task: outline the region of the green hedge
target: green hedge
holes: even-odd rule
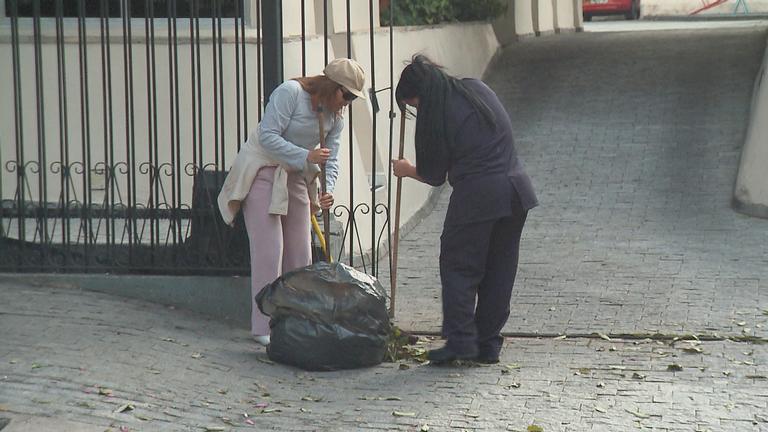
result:
[[[381,25],[389,25],[392,18],[395,26],[436,24],[444,22],[489,20],[500,16],[507,11],[508,0],[390,0],[392,4],[392,17],[390,17],[389,1],[381,1]]]

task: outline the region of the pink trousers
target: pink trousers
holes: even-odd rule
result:
[[[301,173],[290,173],[288,180],[289,203],[287,216],[273,215],[268,213],[275,167],[264,167],[258,173],[242,206],[250,246],[251,276],[252,335],[270,335],[269,318],[260,312],[254,298],[264,286],[272,282],[285,272],[311,264],[311,231],[309,198],[306,185]]]

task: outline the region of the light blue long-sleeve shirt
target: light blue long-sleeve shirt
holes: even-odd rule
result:
[[[271,95],[259,127],[259,141],[262,147],[277,161],[284,165],[291,171],[302,171],[307,161],[307,154],[319,144],[320,140],[318,117],[312,109],[311,97],[296,80],[289,80],[277,87]],[[328,193],[333,191],[339,173],[338,160],[341,133],[344,126],[343,118],[327,111],[325,117],[326,146],[332,152],[326,163],[326,182]]]

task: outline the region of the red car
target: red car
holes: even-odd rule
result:
[[[583,16],[585,21],[591,21],[593,16],[602,15],[615,15],[622,14],[628,20],[638,19],[640,15],[640,0],[583,0]]]

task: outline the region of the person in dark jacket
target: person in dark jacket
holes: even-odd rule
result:
[[[415,147],[416,165],[406,159],[392,160],[394,176],[409,177],[434,186],[442,185],[446,179],[453,188],[443,227],[439,260],[443,311],[442,335],[446,340],[445,346],[428,352],[427,357],[433,364],[469,358],[484,363],[498,363],[503,341],[501,331],[509,317],[511,294],[517,270],[521,234],[529,210],[538,204],[532,185],[515,150],[510,118],[495,93],[479,79],[456,79],[423,55],[415,55],[403,71],[396,89],[396,100],[404,113],[408,105],[416,109]]]

